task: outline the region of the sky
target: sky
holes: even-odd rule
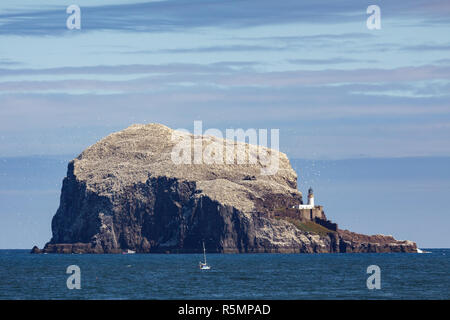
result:
[[[41,156],[76,155],[106,135],[135,123],[159,122],[174,128],[185,128],[192,131],[194,120],[203,120],[203,128],[243,128],[280,129],[280,148],[292,159],[320,160],[410,158],[442,158],[450,155],[450,2],[442,0],[381,1],[267,0],[168,0],[164,1],[86,0],[1,0],[0,5],[0,158]],[[75,3],[81,7],[81,30],[68,30],[66,7]],[[366,25],[368,5],[377,4],[381,10],[381,30],[369,30]],[[448,205],[444,205],[438,219],[448,216]],[[448,243],[443,236],[429,244]],[[398,211],[405,203],[398,203],[392,211]],[[12,191],[5,186],[3,193]]]

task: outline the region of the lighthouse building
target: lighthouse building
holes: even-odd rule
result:
[[[333,231],[337,231],[337,224],[333,223],[327,219],[323,209],[323,206],[315,204],[314,197],[313,189],[309,187],[308,193],[308,197],[307,204],[297,204],[293,206],[289,209],[278,215],[279,216],[286,216],[298,220],[302,223],[309,221],[311,221]]]
[[[315,208],[314,199],[313,189],[311,188],[309,188],[308,193],[308,200],[306,205],[304,204],[299,204],[295,206],[293,206],[293,208],[300,209],[313,209]]]

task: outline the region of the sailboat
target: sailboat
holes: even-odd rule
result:
[[[208,270],[212,268],[207,264],[206,257],[206,252],[204,242],[203,243],[203,248],[204,258],[204,262],[199,262],[199,268],[202,270]]]

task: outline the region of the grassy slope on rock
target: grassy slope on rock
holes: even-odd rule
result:
[[[290,217],[274,217],[277,219],[281,219],[287,221],[291,223],[300,230],[304,232],[307,232],[322,235],[320,236],[325,236],[329,233],[334,232],[312,221],[300,221],[299,219],[295,219]]]

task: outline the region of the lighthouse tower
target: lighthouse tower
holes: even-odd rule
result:
[[[309,205],[314,208],[314,198],[313,189],[310,187],[308,191],[308,205]]]
[[[315,209],[314,198],[313,189],[310,187],[308,191],[308,199],[307,204],[302,204],[294,205],[293,208],[296,208],[301,210],[306,209],[308,210]]]

